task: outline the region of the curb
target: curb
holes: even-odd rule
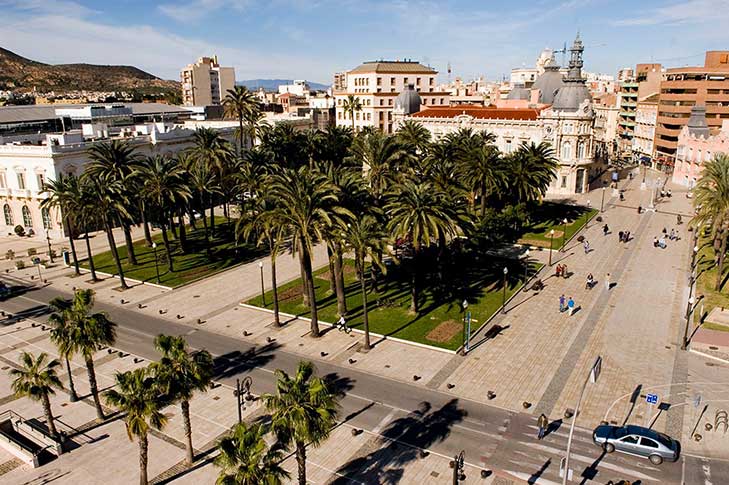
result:
[[[703,357],[719,361],[724,363],[729,364],[729,360],[728,360],[713,356],[709,354],[693,349],[690,348],[689,351],[690,352]]]
[[[388,340],[409,345],[426,349],[435,350],[446,353],[456,355],[457,351],[441,348],[407,340],[383,335],[378,333],[370,332],[370,337],[378,337],[383,340]],[[273,314],[273,310],[240,302],[239,306],[246,308],[267,312]],[[279,314],[294,319],[298,319],[309,322],[312,320],[306,317],[294,315],[279,311]],[[331,327],[335,327],[336,325],[319,319],[319,323]],[[365,331],[352,328],[351,331],[363,335]]]
[[[125,276],[125,281],[127,281],[135,283],[149,286],[165,290],[173,290],[173,288],[163,285],[142,281],[133,278],[129,278]],[[106,273],[107,272],[96,271],[96,274],[112,278],[120,279],[118,275]],[[90,270],[80,266],[79,269],[82,272],[89,273],[90,275]],[[69,264],[64,266],[70,268]]]

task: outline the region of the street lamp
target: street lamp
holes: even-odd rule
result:
[[[46,227],[46,236],[48,248],[48,254],[50,263],[54,263],[53,253],[49,234],[49,227]]]
[[[465,459],[465,451],[461,449],[460,453],[454,456],[453,464],[453,468],[452,485],[458,485],[459,481],[465,479],[465,477],[463,474]]]
[[[563,223],[563,241],[562,246],[560,250],[561,251],[563,252],[566,244],[566,233],[567,225],[568,221],[567,218],[564,218]]]
[[[265,308],[266,304],[265,300],[264,283],[263,266],[263,262],[259,261],[260,276],[261,286],[261,292],[262,304]]]
[[[553,245],[554,229],[550,230],[550,243],[549,262],[549,266],[553,265],[552,264],[552,255]]]
[[[504,266],[503,271],[504,279],[503,283],[502,302],[502,313],[506,313],[505,309],[506,297],[507,278],[508,272],[508,268]]]
[[[602,190],[601,206],[600,211],[601,213],[604,212],[604,200],[606,187],[604,186],[603,185]]]
[[[234,394],[237,399],[237,403],[238,423],[240,424],[242,421],[242,409],[244,409],[245,401],[252,401],[253,397],[250,391],[252,384],[252,378],[250,376],[243,378],[242,382],[238,377],[236,380],[236,389],[234,392]]]
[[[529,261],[529,250],[528,248],[525,252],[524,257],[525,266],[524,275],[524,291],[528,291],[527,286],[528,272],[530,264]]]
[[[159,271],[157,253],[157,249],[156,251],[157,246],[156,242],[152,242],[152,246],[154,253],[155,267],[157,279],[158,284],[161,284],[160,276]]]

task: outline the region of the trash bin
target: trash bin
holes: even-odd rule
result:
[[[69,251],[65,250],[62,252],[62,256],[64,265],[69,266],[70,266],[71,262],[70,261],[70,255]]]

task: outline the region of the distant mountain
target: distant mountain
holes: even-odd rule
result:
[[[53,91],[58,92],[78,90],[101,91],[126,91],[137,90],[147,93],[160,93],[179,90],[179,82],[164,80],[132,66],[97,65],[89,64],[66,64],[50,65],[28,59],[0,47],[0,89],[30,91],[34,88],[41,92]]]
[[[251,90],[257,90],[261,88],[267,91],[278,91],[278,86],[280,85],[293,84],[293,80],[281,79],[253,79],[251,80],[245,80],[237,81],[235,84],[245,86]],[[329,88],[329,85],[307,81],[312,90],[325,90]]]

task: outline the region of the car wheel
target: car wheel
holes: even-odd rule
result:
[[[603,446],[604,451],[607,453],[611,453],[615,451],[615,446],[611,443],[605,443]]]
[[[653,454],[655,455],[650,455],[649,458],[650,462],[655,465],[659,465],[662,464],[663,460],[663,459],[661,456],[657,455]]]

